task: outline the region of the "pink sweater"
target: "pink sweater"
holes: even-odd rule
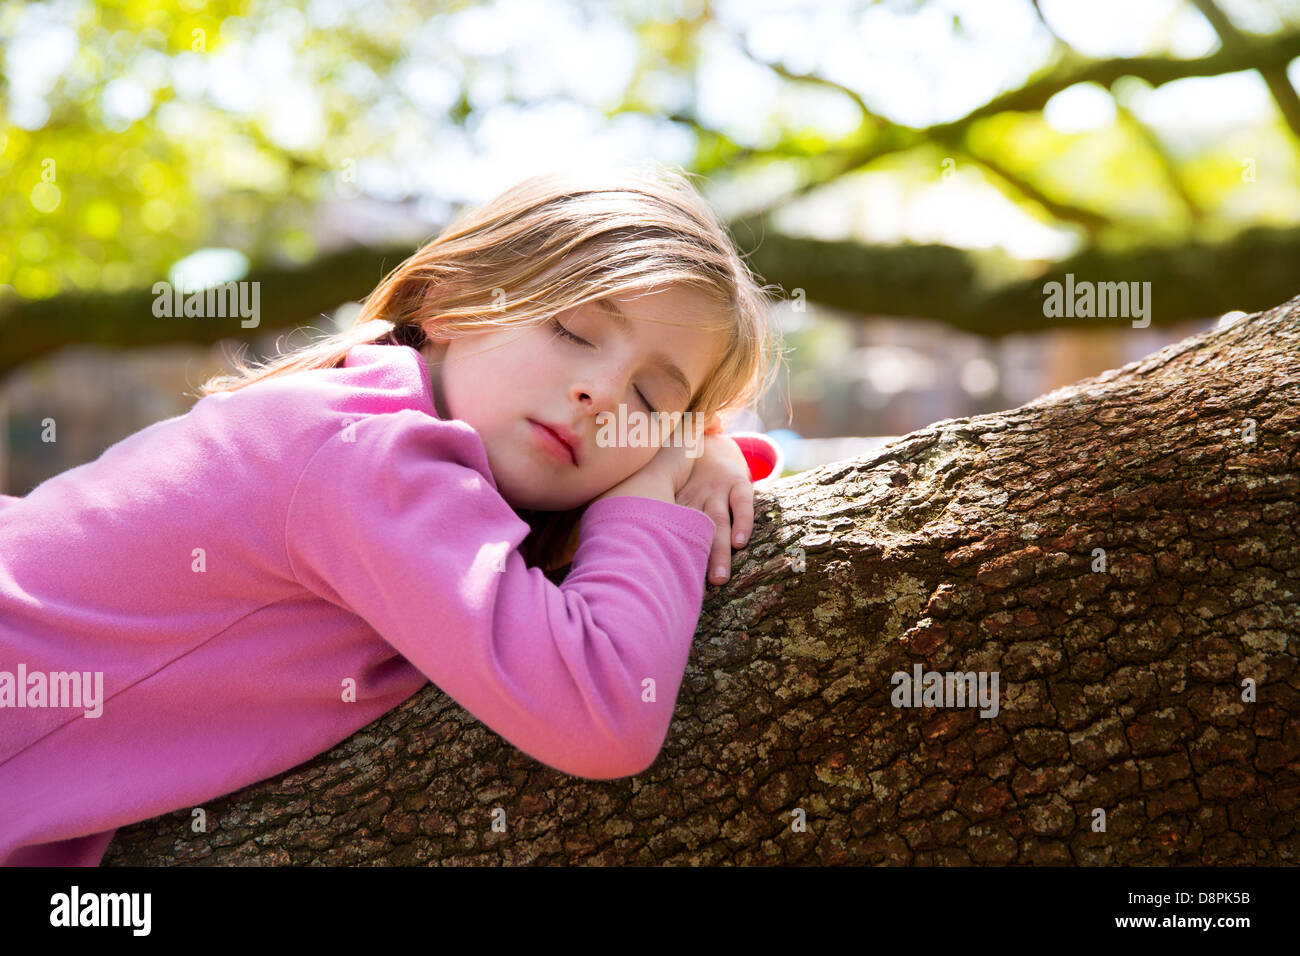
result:
[[[607,498],[588,506],[569,574],[557,587],[516,550],[530,529],[496,491],[480,437],[466,422],[438,418],[422,357],[408,346],[364,345],[351,350],[344,367],[294,373],[202,399],[187,413],[152,425],[109,447],[98,460],[56,475],[21,498],[0,496],[0,865],[98,865],[117,827],[204,803],[290,769],[329,749],[433,682],[472,714],[523,752],[567,774],[603,780],[636,774],[653,763],[666,737],[702,604],[714,521],[698,510],[641,497]]]

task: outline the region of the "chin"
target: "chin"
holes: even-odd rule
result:
[[[566,511],[586,502],[584,501],[569,503],[564,500],[557,500],[555,496],[542,493],[534,489],[518,489],[509,484],[498,481],[498,490],[506,501],[515,509],[525,509],[535,511]]]

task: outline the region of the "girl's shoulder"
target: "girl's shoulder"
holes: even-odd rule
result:
[[[303,464],[333,439],[347,447],[362,437],[384,431],[412,432],[427,455],[465,459],[465,445],[481,444],[472,429],[464,423],[438,419],[422,360],[417,351],[406,346],[360,345],[350,350],[344,362],[337,366],[286,371],[232,391],[216,392],[195,403],[188,416],[190,428],[219,440],[226,450],[243,458],[277,458],[284,466],[296,460]]]
[[[194,406],[195,412],[207,406],[219,406],[225,418],[242,415],[290,425],[295,422],[306,424],[318,419],[395,413],[409,409],[437,418],[424,363],[416,350],[402,346],[364,344],[352,348],[338,366],[287,370],[231,391],[217,392],[207,396]]]

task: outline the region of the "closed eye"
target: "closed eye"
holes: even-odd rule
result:
[[[554,327],[562,336],[584,345],[589,345],[591,344],[575,335],[568,330],[556,319],[552,321]]]
[[[592,347],[591,343],[585,341],[572,333],[559,322],[558,319],[553,319],[552,323],[556,331],[564,337],[570,340],[580,344]],[[639,390],[634,388],[641,401],[653,415],[656,411],[647,399]]]

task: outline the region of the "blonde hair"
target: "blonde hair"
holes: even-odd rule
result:
[[[340,365],[354,345],[372,343],[421,347],[429,336],[456,336],[509,327],[540,325],[557,313],[604,297],[633,295],[668,286],[688,286],[706,295],[727,318],[721,327],[692,316],[682,324],[725,333],[726,345],[715,367],[693,394],[685,411],[711,416],[747,407],[764,395],[783,355],[780,332],[770,318],[774,286],[762,285],[735,248],[730,235],[681,169],[653,163],[617,168],[553,171],[528,178],[480,206],[465,212],[388,274],[364,301],[354,326],[254,368],[236,360],[236,372],[212,377],[199,389],[203,395],[238,389],[280,374]]]

